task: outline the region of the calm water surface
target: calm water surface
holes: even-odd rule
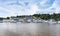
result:
[[[0,23],[0,36],[60,36],[60,24],[54,24],[42,23]]]

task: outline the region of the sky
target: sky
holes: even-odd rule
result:
[[[38,13],[43,14],[49,14],[56,13],[60,13],[60,0],[0,0],[0,17],[15,16],[18,15],[27,15],[40,14]]]

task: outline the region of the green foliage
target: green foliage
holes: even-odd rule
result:
[[[47,20],[50,19],[50,15],[48,14],[35,14],[32,16],[36,16],[35,17]]]
[[[45,20],[53,19],[57,21],[60,21],[60,14],[54,14],[56,13],[49,15],[51,14],[40,14],[28,15],[16,16],[11,16],[14,18],[21,18],[30,17],[34,17],[39,18]],[[10,19],[10,17],[7,17],[7,19]],[[0,18],[1,19],[2,19],[4,18]]]
[[[60,14],[54,14],[56,13],[49,15],[51,14],[34,14],[33,16],[46,20],[51,19],[55,19],[53,20],[59,21],[60,19]]]
[[[28,17],[32,17],[32,15],[23,15],[21,16],[15,16],[18,18],[23,18]]]
[[[0,20],[2,20],[4,19],[0,17]]]
[[[7,19],[10,19],[8,16]]]

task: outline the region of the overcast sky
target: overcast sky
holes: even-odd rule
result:
[[[40,14],[45,13],[51,13],[49,14],[54,13],[60,13],[60,0],[0,0],[0,17],[12,16],[21,15],[32,15],[36,13],[42,13]]]

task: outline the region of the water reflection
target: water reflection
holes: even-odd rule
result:
[[[55,25],[44,23],[0,23],[0,36],[59,36],[60,34],[59,35],[60,31],[60,24]]]

